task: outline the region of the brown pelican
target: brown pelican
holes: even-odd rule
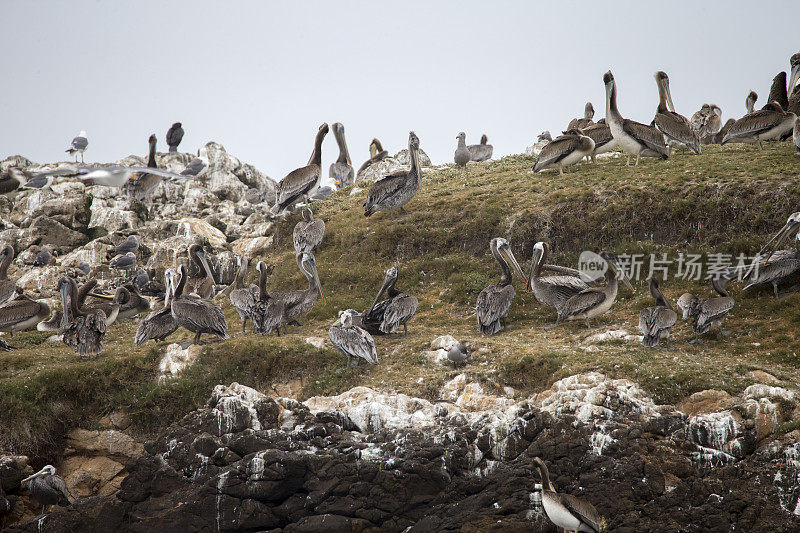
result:
[[[22,480],[21,485],[28,484],[28,488],[34,499],[42,505],[42,512],[40,516],[45,514],[48,507],[54,505],[58,505],[63,507],[70,506],[69,493],[67,486],[63,478],[56,474],[56,469],[51,465],[47,465],[38,472]]]
[[[102,344],[107,330],[106,315],[101,308],[85,308],[79,305],[77,285],[74,279],[65,276],[59,283],[59,291],[61,295],[62,309],[61,327],[58,332],[62,335],[62,342],[71,348],[80,356],[98,354],[102,349]]]
[[[49,305],[43,301],[36,301],[23,294],[21,289],[14,299],[0,305],[0,331],[9,332],[23,331],[35,326],[49,316],[51,312]]]
[[[188,250],[188,255],[194,265],[194,272],[186,281],[184,290],[188,293],[193,293],[205,299],[210,298],[213,292],[214,286],[214,279],[204,251],[199,244],[191,244]]]
[[[772,284],[776,299],[781,300],[786,297],[784,295],[792,291],[795,287],[791,287],[787,290],[779,291],[779,285],[792,277],[796,272],[800,271],[800,252],[796,249],[778,249],[792,233],[797,233],[800,226],[800,211],[790,215],[782,229],[759,251],[758,258],[765,258],[747,276],[749,283],[743,290],[765,284]],[[769,251],[766,256],[764,254]]]
[[[325,233],[325,222],[320,219],[314,219],[312,210],[306,206],[302,211],[302,220],[295,225],[293,232],[293,242],[295,254],[306,251],[315,252],[317,248],[321,243]]]
[[[418,299],[397,290],[395,286],[398,278],[398,268],[394,266],[387,270],[383,284],[378,294],[370,307],[364,313],[362,319],[363,323],[377,326],[381,333],[392,333],[402,325],[407,334],[407,323],[414,315],[418,306]],[[386,300],[379,301],[385,292],[387,296]]]
[[[730,128],[736,121],[735,119],[731,118],[726,121],[726,122],[722,127],[718,133],[714,135],[713,140],[713,144],[721,144],[722,140],[725,136]]]
[[[559,311],[566,301],[575,295],[589,288],[588,284],[581,279],[577,271],[559,267],[559,275],[541,276],[541,273],[550,254],[550,245],[545,242],[537,242],[534,246],[530,269],[527,284],[527,290],[532,289],[537,300],[542,304]]]
[[[353,324],[352,310],[346,310],[339,318],[329,329],[329,338],[334,346],[342,353],[348,357],[348,361],[347,366],[357,366],[360,358],[371,364],[377,364],[378,362],[376,349],[374,340],[370,334],[365,330]]]
[[[393,220],[395,210],[399,209],[408,214],[404,207],[417,193],[420,189],[421,169],[419,162],[419,152],[420,142],[413,130],[409,135],[410,170],[402,170],[386,176],[372,184],[369,191],[367,200],[364,205],[366,218],[378,211],[390,211]]]
[[[105,316],[105,323],[107,327],[112,325],[119,317],[119,312],[121,307],[120,303],[114,296],[110,297],[103,295],[100,296],[91,292],[97,285],[97,279],[89,279],[85,284],[81,286],[81,290],[76,293],[76,300],[77,304],[83,311],[90,312],[101,310]],[[87,296],[92,298],[90,301]]]
[[[670,328],[675,325],[677,319],[677,315],[661,291],[658,282],[655,277],[651,277],[649,285],[649,290],[651,295],[656,301],[656,305],[642,310],[639,316],[639,329],[643,334],[642,345],[649,347],[657,346],[661,339],[668,339],[670,335]]]
[[[483,134],[478,145],[471,145],[467,147],[470,152],[471,161],[480,162],[491,159],[493,151],[493,146],[487,144],[488,140],[487,136]]]
[[[686,146],[696,154],[701,154],[700,136],[692,127],[691,122],[685,117],[675,112],[669,84],[669,79],[666,73],[658,70],[654,75],[659,90],[659,102],[654,120],[655,127],[662,132],[669,146]]]
[[[768,98],[768,102],[774,101],[780,104],[783,109],[788,109],[789,105],[787,90],[787,76],[785,71],[780,71],[773,79]]]
[[[557,493],[549,478],[549,472],[546,465],[539,457],[534,457],[534,464],[538,469],[542,482],[542,505],[548,517],[553,524],[567,531],[577,532],[598,533],[605,528],[603,520],[593,505],[572,495]]]
[[[755,91],[751,90],[748,94],[746,98],[745,104],[746,108],[746,114],[754,113],[754,107],[756,102],[758,98],[758,94]]]
[[[171,313],[171,300],[174,287],[174,271],[168,269],[165,273],[166,292],[164,302],[164,306],[162,309],[152,312],[139,323],[135,337],[135,344],[140,345],[144,344],[149,340],[153,340],[157,342],[163,341],[167,337],[176,331],[178,327]]]
[[[465,132],[460,132],[456,138],[458,142],[457,147],[454,154],[454,161],[457,166],[462,167],[466,167],[467,163],[471,160],[471,154],[465,143],[466,136]]]
[[[121,287],[118,287],[112,300],[120,305],[118,319],[129,319],[151,310],[150,302],[142,296],[135,284],[129,283]]]
[[[43,320],[37,324],[37,331],[57,332],[60,330],[62,323],[62,312],[56,308],[52,313],[51,317],[47,320]],[[92,289],[96,286],[96,282],[92,283],[85,283],[77,290],[77,306],[82,307]],[[21,294],[21,289],[19,291]]]
[[[493,238],[490,243],[491,253],[500,265],[502,272],[499,282],[494,285],[490,285],[481,291],[476,302],[476,312],[479,332],[484,335],[492,335],[497,333],[505,327],[501,323],[507,315],[515,296],[515,290],[512,284],[512,274],[509,262],[523,281],[526,281],[524,274],[515,257],[507,240],[503,238]]]
[[[169,148],[169,153],[176,153],[179,145],[184,135],[184,131],[181,122],[175,122],[169,129],[166,135],[166,141]]]
[[[590,126],[594,124],[593,119],[595,112],[593,106],[591,102],[587,102],[585,106],[585,112],[583,118],[575,118],[570,121],[567,129],[583,129]]]
[[[630,164],[630,156],[635,154],[636,158],[635,164],[638,165],[640,157],[659,157],[665,159],[670,155],[666,146],[663,135],[657,128],[639,123],[622,117],[617,108],[617,91],[615,82],[612,72],[608,71],[603,77],[606,93],[606,118],[613,136],[620,148],[628,154],[628,164]]]
[[[34,259],[33,264],[34,267],[39,267],[48,266],[52,260],[52,255],[50,251],[44,246],[37,254]]]
[[[0,195],[8,194],[16,191],[25,185],[26,183],[25,175],[20,171],[10,167],[6,172],[0,174]]]
[[[253,306],[258,295],[259,290],[257,286],[252,284],[248,286],[244,285],[245,278],[249,267],[249,258],[246,256],[237,256],[238,270],[234,282],[234,287],[229,296],[231,303],[236,310],[240,317],[242,322],[242,328],[241,333],[245,333],[246,322],[250,316]]]
[[[133,175],[127,185],[128,195],[142,201],[154,191],[161,181],[161,176],[155,174],[143,173]],[[156,155],[157,136],[153,134],[148,138],[149,150],[147,168],[157,168]]]
[[[307,197],[318,187],[321,174],[321,150],[322,142],[329,129],[328,123],[323,123],[319,128],[315,140],[314,149],[308,164],[291,172],[278,184],[276,204],[271,208],[271,213],[275,215],[293,205],[303,197]]]
[[[278,291],[271,293],[272,297],[284,303],[284,327],[286,330],[286,324],[301,325],[296,321],[310,312],[315,304],[318,297],[322,298],[323,304],[325,301],[317,269],[315,259],[313,254],[309,252],[302,252],[296,255],[298,266],[308,281],[308,288],[304,290]]]
[[[350,156],[346,142],[344,128],[341,123],[336,122],[332,126],[333,133],[339,148],[339,156],[336,162],[332,163],[329,168],[329,177],[335,181],[337,188],[341,188],[353,185],[354,181],[354,173]]]
[[[77,153],[81,153],[81,162],[84,163],[83,154],[88,146],[87,134],[85,130],[81,130],[79,134],[73,139],[69,148],[65,152],[71,155],[75,155],[75,160],[77,163]]]
[[[195,333],[193,343],[198,344],[202,333],[213,334],[224,340],[228,338],[226,320],[220,308],[210,302],[192,294],[184,294],[184,289],[188,278],[185,265],[181,264],[178,268],[178,282],[175,288],[170,306],[172,317],[177,325]]]
[[[800,155],[800,116],[796,117],[793,129],[793,142],[795,146],[795,154]]]
[[[272,272],[274,267],[266,265],[262,260],[257,263],[257,270],[259,273],[259,278],[258,293],[250,310],[250,316],[254,325],[255,331],[263,335],[267,335],[274,330],[280,335],[280,326],[284,323],[285,307],[284,301],[272,297],[267,291],[267,278]]]
[[[362,165],[357,172],[357,176],[359,175],[371,165],[380,161],[388,157],[388,151],[384,150],[380,142],[377,138],[373,138],[373,139],[370,145],[370,158],[364,163]]]
[[[715,135],[720,131],[722,125],[721,117],[722,113],[720,108],[713,104],[703,104],[700,110],[692,115],[691,121],[692,127],[697,133],[700,138],[702,144],[712,144]]]
[[[590,155],[592,161],[596,163],[596,155],[618,150],[618,145],[614,138],[608,125],[604,123],[597,123],[580,130],[582,134],[592,139],[594,143],[594,149]]]
[[[618,289],[618,279],[622,279],[628,288],[633,291],[631,284],[619,269],[616,258],[608,254],[601,254],[607,265],[605,276],[606,285],[602,287],[591,287],[580,292],[569,298],[558,311],[556,326],[563,320],[585,320],[587,327],[590,327],[590,320],[607,312],[616,300]]]
[[[712,278],[712,287],[721,297],[699,298],[689,293],[682,294],[677,303],[683,314],[683,319],[694,318],[693,330],[695,334],[700,335],[705,333],[715,326],[720,326],[723,320],[734,306],[734,299],[729,296],[724,286],[726,280],[721,277]]]
[[[580,130],[568,130],[566,134],[558,137],[543,147],[533,168],[533,172],[537,172],[549,168],[558,168],[559,174],[563,175],[563,168],[575,164],[585,157],[590,156],[595,148],[595,144],[591,137],[582,134]]]
[[[738,120],[731,126],[720,144],[725,144],[729,142],[748,143],[758,143],[759,149],[763,149],[762,141],[779,139],[793,129],[795,115],[784,111],[778,102],[770,102],[760,110],[750,113]]]
[[[798,80],[800,80],[800,51],[790,58],[790,78],[787,90],[788,98],[788,111],[800,117],[800,86],[797,85]]]
[[[9,245],[5,245],[0,252],[0,304],[3,304],[14,296],[16,291],[16,285],[14,281],[8,279],[7,272],[10,265],[14,258],[14,251],[13,247]]]

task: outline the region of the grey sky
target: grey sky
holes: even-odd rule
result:
[[[688,117],[706,101],[721,105],[724,119],[743,115],[746,92],[754,88],[764,104],[773,75],[789,68],[788,57],[800,49],[800,2],[600,2],[401,2],[240,2],[194,1],[72,2],[2,2],[3,97],[0,103],[0,156],[20,153],[40,163],[62,159],[69,142],[81,129],[89,133],[88,161],[112,161],[132,153],[146,155],[148,134],[158,133],[160,151],[166,151],[165,133],[173,121],[183,121],[186,134],[180,149],[193,152],[210,139],[222,143],[228,151],[277,179],[307,162],[319,123],[343,122],[355,168],[368,158],[368,141],[377,136],[391,153],[405,147],[409,130],[415,130],[433,162],[451,162],[458,132],[466,130],[468,143],[476,143],[482,133],[488,134],[496,156],[522,152],[543,129],[558,132],[592,100],[600,118],[604,113],[602,74],[611,67],[618,84],[620,110],[624,116],[650,123],[658,100],[653,71],[666,70],[677,110]],[[324,176],[338,152],[331,134],[323,145]]]

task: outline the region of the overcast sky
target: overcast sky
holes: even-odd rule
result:
[[[470,145],[486,132],[497,156],[522,152],[542,130],[559,131],[592,100],[599,118],[604,115],[602,73],[612,68],[618,84],[620,110],[625,117],[649,123],[657,106],[656,69],[668,72],[676,110],[688,117],[706,101],[722,106],[724,119],[743,115],[746,92],[754,88],[764,104],[773,75],[789,68],[788,58],[800,49],[800,1],[767,2],[525,2],[459,1],[349,2],[91,1],[2,1],[3,88],[0,103],[0,157],[19,153],[41,163],[64,159],[68,143],[81,130],[88,131],[87,161],[110,162],[133,153],[145,156],[149,134],[158,133],[160,151],[166,151],[165,133],[174,120],[183,122],[186,133],[180,150],[194,152],[210,139],[222,143],[229,152],[277,179],[307,162],[319,124],[342,121],[355,168],[368,158],[368,142],[376,136],[392,154],[407,145],[408,131],[414,130],[434,162],[452,162],[458,131],[465,131]],[[339,153],[331,134],[323,146],[323,173]]]

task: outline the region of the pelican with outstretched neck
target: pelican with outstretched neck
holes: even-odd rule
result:
[[[550,254],[550,245],[546,242],[537,242],[534,246],[530,269],[526,286],[527,290],[533,290],[534,295],[541,304],[553,308],[558,312],[571,297],[589,288],[588,284],[580,278],[579,272],[559,266],[559,272],[555,275],[542,276],[541,273]],[[551,266],[550,270],[554,270]]]
[[[149,340],[153,340],[160,343],[177,330],[178,326],[172,315],[171,308],[171,301],[174,290],[174,280],[175,274],[173,270],[167,269],[165,273],[165,280],[166,292],[164,300],[164,305],[162,309],[152,312],[139,323],[135,336],[135,344],[140,345],[144,344]]]
[[[156,174],[140,173],[132,176],[126,185],[129,196],[141,201],[148,197],[162,181],[162,177]],[[154,133],[148,138],[149,150],[147,168],[157,168],[156,153],[157,138]]]
[[[788,99],[788,105],[787,110],[792,113],[800,117],[800,85],[798,85],[798,81],[800,81],[800,52],[799,52],[792,55],[790,59],[790,77],[787,89]]]
[[[282,300],[272,297],[267,290],[267,279],[275,267],[269,266],[261,260],[257,264],[257,269],[259,276],[258,294],[253,303],[250,314],[256,332],[266,336],[274,330],[280,335],[280,327],[284,322],[285,304]]]
[[[594,124],[593,119],[595,112],[593,106],[591,102],[587,102],[585,105],[584,118],[575,118],[570,121],[568,125],[567,129],[583,129],[590,126]]]
[[[188,278],[185,265],[181,264],[178,268],[178,281],[170,305],[171,313],[176,324],[196,334],[192,342],[197,345],[203,333],[213,334],[223,340],[228,338],[226,321],[221,309],[209,301],[192,294],[184,294],[184,289]]]
[[[639,317],[639,328],[643,335],[642,344],[647,347],[652,347],[657,346],[662,339],[667,340],[670,335],[670,329],[677,321],[677,315],[661,291],[659,284],[655,277],[651,277],[649,284],[649,290],[651,295],[655,300],[657,305],[641,310]]]
[[[762,285],[769,284],[773,286],[774,295],[777,300],[781,300],[796,287],[792,287],[783,291],[779,290],[779,286],[794,276],[796,272],[800,271],[800,252],[797,248],[791,249],[779,249],[782,245],[792,234],[796,234],[796,238],[800,241],[800,212],[795,212],[790,215],[784,225],[767,243],[758,253],[760,260],[757,266],[746,277],[749,283],[742,289],[745,290]]]
[[[409,133],[409,144],[410,166],[409,170],[403,170],[390,174],[375,182],[370,187],[367,200],[364,205],[366,218],[378,211],[389,211],[394,221],[394,210],[402,210],[407,216],[407,212],[404,207],[417,193],[421,186],[421,169],[419,158],[420,140],[413,131]]]
[[[276,215],[304,198],[308,198],[319,185],[321,174],[322,143],[329,130],[328,123],[323,123],[319,128],[315,138],[314,148],[310,159],[307,165],[294,170],[285,176],[278,185],[276,193],[277,201],[271,209],[271,214]]]
[[[696,335],[702,335],[714,327],[719,327],[726,316],[734,306],[735,302],[725,288],[725,277],[714,277],[712,281],[712,286],[719,296],[710,298],[699,298],[690,293],[683,294],[678,300],[677,304],[683,315],[684,320],[692,318],[694,322],[693,330]]]
[[[313,308],[318,298],[322,298],[323,304],[325,300],[313,253],[308,252],[302,252],[296,256],[298,266],[308,281],[308,288],[303,290],[276,291],[271,294],[272,297],[283,302],[284,306],[284,317],[282,323],[286,331],[288,324],[300,326],[298,319],[308,314]]]
[[[669,153],[663,135],[657,128],[631,120],[623,118],[617,108],[617,90],[615,80],[610,70],[603,77],[606,94],[606,119],[613,136],[620,148],[628,154],[628,164],[630,164],[630,156],[635,154],[636,158],[635,164],[638,165],[640,157],[654,157],[668,159]]]
[[[595,144],[591,137],[586,136],[580,130],[574,129],[566,132],[566,134],[558,137],[543,147],[532,170],[537,172],[550,168],[557,168],[560,176],[564,174],[563,168],[576,164],[584,158],[590,156],[594,150]]]
[[[339,148],[339,155],[337,160],[329,166],[329,178],[335,181],[337,190],[354,184],[354,173],[351,160],[346,141],[344,128],[341,123],[336,122],[331,127],[336,141]]]
[[[654,75],[658,87],[659,101],[653,123],[657,129],[661,131],[670,147],[676,147],[685,146],[696,154],[701,154],[700,136],[687,118],[675,112],[667,73],[658,70]]]
[[[384,281],[378,294],[371,305],[362,316],[362,323],[366,329],[377,329],[381,333],[391,333],[402,325],[407,334],[407,323],[414,316],[418,306],[418,299],[395,289],[398,276],[398,269],[395,265],[387,270]],[[381,301],[383,294],[387,294],[387,298]]]
[[[572,495],[557,493],[550,479],[546,464],[538,457],[534,457],[534,466],[538,469],[542,482],[542,505],[548,517],[553,524],[567,531],[593,533],[598,533],[604,529],[604,521],[593,505]]]
[[[569,298],[558,311],[557,321],[552,327],[557,326],[562,320],[585,320],[587,327],[591,327],[590,320],[607,312],[616,300],[618,291],[619,279],[632,291],[634,290],[627,278],[621,270],[615,257],[604,253],[600,256],[606,261],[607,267],[605,274],[606,285],[602,287],[591,287],[580,292]]]
[[[515,296],[511,266],[523,281],[527,282],[523,272],[516,259],[507,240],[503,238],[493,238],[490,242],[491,253],[500,265],[502,274],[498,283],[484,288],[479,295],[476,304],[476,313],[478,325],[478,331],[483,335],[493,335],[504,329],[503,323],[509,311]]]

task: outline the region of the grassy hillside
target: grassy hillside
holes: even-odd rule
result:
[[[551,262],[573,266],[581,250],[639,253],[717,252],[754,254],[800,205],[799,159],[786,142],[761,152],[752,146],[705,147],[703,156],[676,155],[668,161],[643,160],[638,167],[626,167],[624,158],[575,167],[563,177],[552,171],[531,175],[532,157],[518,156],[461,169],[426,170],[419,195],[407,206],[411,215],[395,223],[384,212],[365,219],[362,207],[367,191],[352,196],[345,190],[314,206],[316,216],[327,221],[327,234],[316,258],[327,300],[319,303],[293,335],[279,337],[237,336],[225,343],[208,343],[198,364],[170,384],[155,384],[159,346],[134,347],[135,322],[111,327],[104,352],[96,360],[84,361],[61,344],[45,342],[46,335],[36,332],[15,335],[9,342],[20,349],[0,355],[0,449],[33,454],[53,449],[66,426],[91,427],[101,415],[122,408],[131,414],[139,432],[153,432],[190,409],[203,404],[214,384],[238,381],[266,391],[277,384],[302,378],[302,396],[337,393],[359,384],[436,399],[440,385],[462,370],[491,387],[513,386],[521,396],[546,388],[556,379],[594,369],[640,382],[659,402],[676,402],[705,387],[737,392],[753,382],[747,372],[762,369],[791,385],[798,384],[800,293],[776,303],[769,290],[742,294],[740,284],[730,284],[738,303],[725,324],[726,333],[712,334],[695,344],[689,323],[679,322],[667,349],[646,349],[639,344],[613,340],[591,348],[582,343],[588,335],[617,328],[637,333],[638,310],[651,304],[644,280],[634,283],[636,294],[622,288],[617,304],[589,330],[581,323],[568,323],[556,329],[543,329],[556,318],[517,283],[517,297],[509,317],[507,330],[489,339],[477,335],[473,307],[478,293],[500,275],[487,247],[492,236],[507,237],[526,271],[535,241],[548,240],[554,252]],[[344,369],[345,358],[330,348],[318,349],[304,342],[306,336],[327,337],[327,328],[340,309],[367,307],[392,263],[400,266],[399,288],[418,297],[421,305],[407,335],[377,337],[380,366]],[[264,259],[276,265],[270,288],[301,288],[306,285],[291,252],[291,232],[299,213],[274,226],[276,251]],[[472,357],[464,370],[429,363],[422,354],[434,337],[447,333],[472,344]],[[708,297],[711,286],[669,279],[662,286],[673,303],[686,289]],[[225,300],[231,333],[238,331],[239,319]],[[175,343],[191,337],[182,330],[169,339]]]

